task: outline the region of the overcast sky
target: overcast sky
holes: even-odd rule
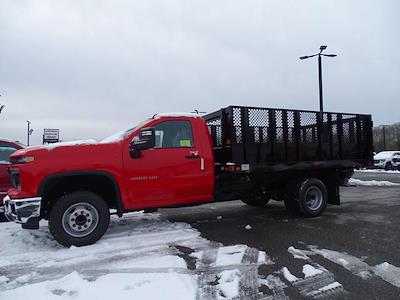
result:
[[[299,56],[316,53],[321,44],[329,45],[325,52],[338,54],[337,58],[324,58],[323,63],[323,78],[325,111],[372,113],[375,125],[400,122],[400,54],[400,2],[396,0],[371,1],[367,0],[264,1],[202,0],[82,1],[43,0],[31,1],[0,0],[0,103],[7,105],[0,115],[0,136],[26,142],[26,120],[30,120],[34,129],[32,140],[35,145],[41,143],[43,128],[60,128],[62,140],[93,138],[98,139],[130,126],[159,112],[200,110],[210,112],[232,104],[318,110],[318,79],[317,58],[299,61]]]

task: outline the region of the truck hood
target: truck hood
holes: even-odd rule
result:
[[[96,145],[98,141],[92,140],[80,140],[78,141],[63,142],[48,144],[49,145],[32,146],[21,149],[15,152],[10,156],[13,157],[17,157],[26,156],[45,153],[46,152],[50,152],[56,150],[56,149],[61,150],[67,150],[71,151],[76,150],[73,148],[79,147],[79,149],[82,149],[82,147],[90,145]],[[57,152],[59,151],[54,151]]]
[[[34,147],[30,147],[17,151],[10,156],[12,164],[22,164],[23,168],[33,174],[39,174],[43,175],[47,174],[71,171],[88,170],[100,170],[120,169],[122,162],[122,148],[124,141],[122,140],[110,143],[98,143],[92,140],[87,141],[83,141],[63,143]]]

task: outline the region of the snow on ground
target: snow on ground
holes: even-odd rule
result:
[[[288,252],[292,254],[294,258],[305,260],[309,260],[310,258],[308,256],[309,254],[313,255],[313,253],[312,251],[304,250],[297,249],[292,246],[291,245],[288,249]]]
[[[358,170],[354,170],[355,172],[364,173],[373,173],[390,174],[400,174],[400,170],[393,170],[375,169],[362,169]]]
[[[383,280],[395,286],[400,288],[400,268],[393,265],[387,262],[382,263],[374,266],[369,265],[361,259],[346,253],[342,253],[337,251],[326,249],[319,249],[313,246],[310,246],[310,249],[317,254],[343,267],[355,275],[360,277],[363,279],[368,279],[375,275],[379,277]]]
[[[392,265],[386,262],[384,262],[384,263],[376,265],[373,269],[374,273],[378,276],[380,277],[384,280],[390,283],[395,286],[400,288],[400,268]]]
[[[315,276],[319,274],[322,274],[323,272],[320,268],[316,268],[308,264],[307,264],[303,266],[303,272],[305,276],[305,278]]]
[[[201,237],[199,232],[187,224],[162,220],[158,214],[131,213],[120,219],[112,217],[110,227],[105,236],[95,244],[89,246],[64,248],[54,241],[49,232],[45,221],[41,221],[39,230],[22,230],[19,224],[11,223],[0,223],[0,298],[11,299],[26,299],[27,295],[34,299],[85,299],[117,297],[140,299],[209,299],[212,292],[221,299],[229,299],[240,294],[239,289],[246,289],[258,295],[258,266],[274,264],[265,252],[243,245],[224,246],[218,243],[211,242]],[[244,273],[250,270],[255,276],[255,281],[247,283]],[[208,288],[210,281],[217,282],[212,291]]]
[[[126,299],[130,298],[139,299],[194,299],[196,294],[196,283],[193,277],[188,275],[176,274],[149,274],[145,273],[139,274],[109,274],[98,277],[94,282],[75,271],[57,280],[43,281],[4,292],[2,296],[8,299],[25,299],[27,298],[44,300],[61,299]]]
[[[281,272],[286,280],[290,282],[294,282],[299,280],[299,278],[298,278],[291,273],[288,269],[287,267],[283,267],[281,270]]]
[[[400,186],[400,184],[399,183],[395,183],[388,181],[378,181],[374,180],[366,181],[361,180],[352,178],[350,178],[348,182],[348,185],[355,186]]]
[[[371,267],[360,259],[345,253],[309,246],[307,250],[299,249],[291,246],[286,250],[293,255],[293,259],[302,266],[302,274],[297,273],[276,261],[272,261],[266,252],[240,244],[227,246],[204,239],[196,229],[185,223],[164,221],[159,214],[130,213],[121,218],[112,217],[109,229],[103,238],[95,244],[89,246],[64,248],[53,240],[48,230],[46,221],[40,222],[40,230],[24,230],[16,223],[0,223],[0,299],[67,299],[106,299],[119,297],[123,299],[174,299],[195,300],[258,299],[288,299],[285,290],[290,287],[306,298],[317,298],[341,295],[346,292],[344,286],[336,280],[334,274],[318,263],[311,261],[316,255],[339,265],[365,280],[374,276],[400,288],[400,268],[386,262]],[[271,270],[268,274],[260,274],[259,269]]]

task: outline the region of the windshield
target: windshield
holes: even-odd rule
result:
[[[10,147],[0,147],[0,163],[8,163],[9,161],[9,157],[12,153],[16,151],[17,149]]]
[[[392,157],[396,152],[392,151],[384,151],[380,152],[373,157],[376,159],[383,159]]]
[[[144,125],[149,122],[150,119],[148,119],[140,123],[134,127],[116,133],[100,141],[100,143],[107,143],[119,141],[123,139],[134,131],[138,128],[143,126]]]

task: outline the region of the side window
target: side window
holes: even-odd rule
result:
[[[0,163],[9,162],[9,157],[12,153],[16,151],[17,149],[10,147],[0,147]]]
[[[158,124],[154,127],[155,131],[155,137],[156,141],[155,144],[155,148],[172,148],[193,147],[193,138],[191,125],[189,121],[185,121],[168,121],[162,122]]]

